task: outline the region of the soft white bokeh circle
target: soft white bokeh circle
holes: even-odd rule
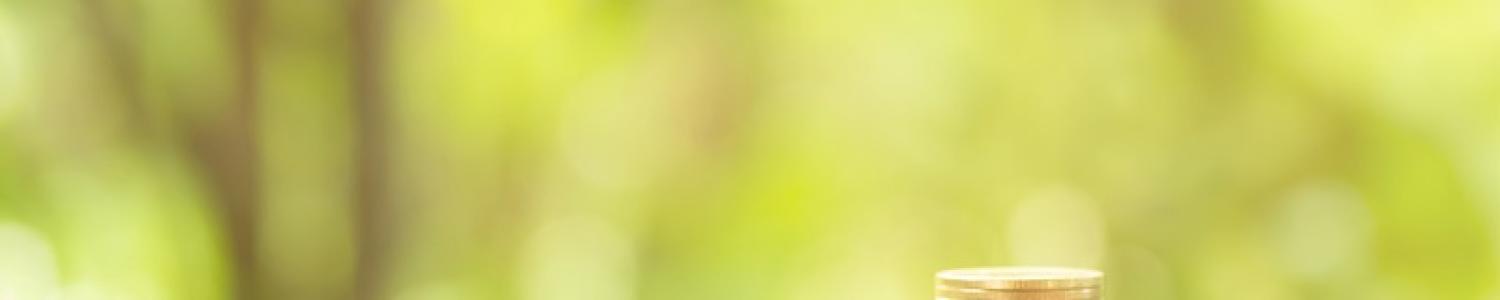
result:
[[[13,223],[0,223],[0,299],[55,299],[58,288],[58,280],[53,249],[43,236],[26,226]]]

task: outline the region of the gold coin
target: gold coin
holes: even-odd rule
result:
[[[937,274],[938,286],[950,288],[994,290],[1046,290],[1096,288],[1100,285],[1103,276],[1102,272],[1091,270],[1081,269],[1046,267],[994,267],[992,268],[973,268],[946,270]]]
[[[1103,273],[1094,270],[1042,267],[998,267],[996,268],[973,268],[948,270],[937,273],[936,299],[941,300],[1085,300],[1098,299]]]
[[[936,299],[941,300],[1093,300],[1099,298],[1099,290],[1091,288],[1083,289],[1047,290],[990,290],[968,289],[939,289],[936,294]]]

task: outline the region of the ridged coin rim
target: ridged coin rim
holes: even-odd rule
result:
[[[956,289],[1010,290],[1053,290],[1091,288],[1099,287],[1103,276],[1102,272],[1093,270],[1072,268],[1050,267],[986,267],[982,268],[966,268],[945,270],[937,273],[937,284],[941,287]]]

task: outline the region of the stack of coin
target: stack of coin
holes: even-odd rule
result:
[[[997,267],[995,268],[974,268],[945,270],[937,274],[936,293],[936,300],[1096,300],[1100,298],[1100,286],[1103,274],[1098,271],[1079,269],[1040,267]]]

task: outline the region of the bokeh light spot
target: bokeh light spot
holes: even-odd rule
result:
[[[52,299],[57,289],[57,273],[53,250],[49,243],[38,233],[26,226],[9,222],[0,224],[0,299]]]

